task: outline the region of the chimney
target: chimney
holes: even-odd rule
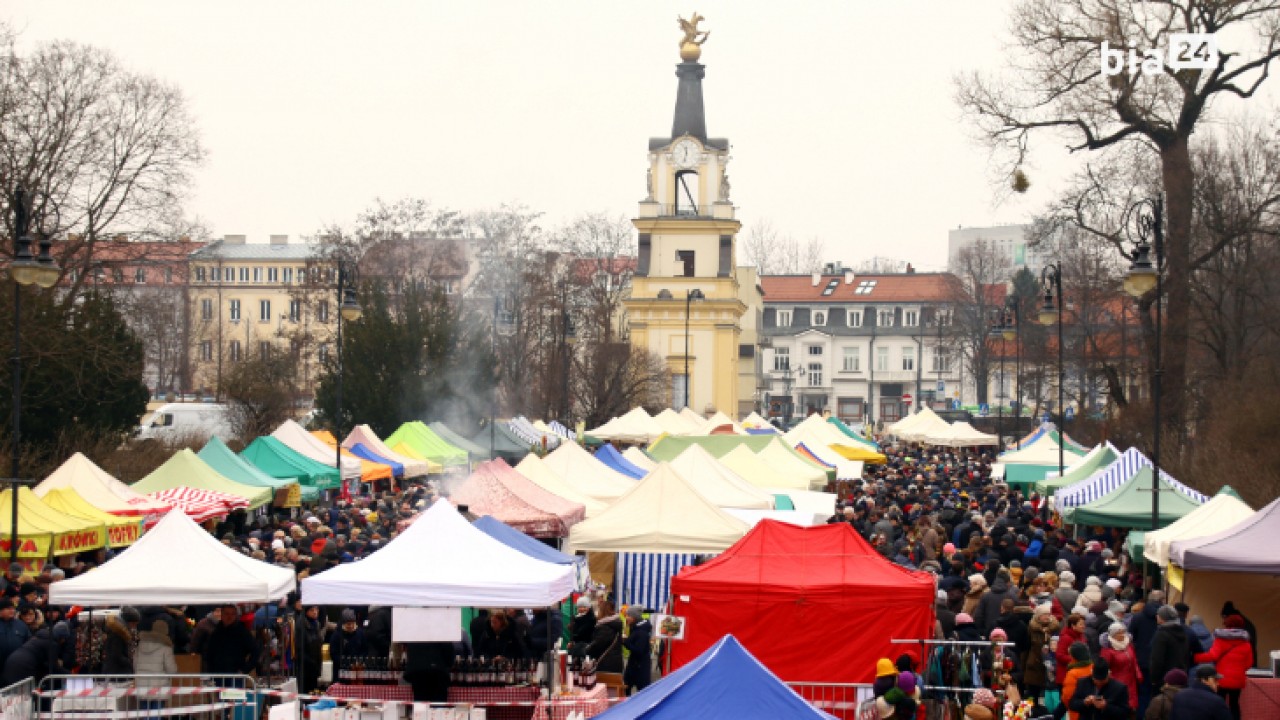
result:
[[[812,281],[811,279],[812,286],[817,287],[821,282],[822,275],[818,272],[813,272],[812,275]]]
[[[289,235],[270,235],[270,245],[287,245],[289,242]]]
[[[844,282],[846,285],[853,284],[855,280],[855,275],[854,271],[850,269],[846,269],[844,272]]]
[[[915,273],[915,269],[911,263],[907,263],[906,270],[905,269],[906,274],[913,274]]]
[[[246,244],[246,235],[224,235],[223,241],[224,245],[242,245]]]

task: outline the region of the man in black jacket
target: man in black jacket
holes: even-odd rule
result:
[[[204,672],[212,674],[247,674],[255,668],[256,644],[248,628],[240,621],[236,605],[225,605],[220,610],[220,622],[213,630],[205,645],[203,656]]]
[[[1168,605],[1163,605],[1157,612],[1158,627],[1152,641],[1150,659],[1150,674],[1146,677],[1157,680],[1152,681],[1154,689],[1158,692],[1160,686],[1153,684],[1163,677],[1169,670],[1176,669],[1189,670],[1193,655],[1191,634],[1179,621],[1176,609]]]
[[[629,692],[633,689],[637,692],[646,688],[651,683],[651,653],[650,644],[652,633],[652,627],[649,621],[643,618],[641,609],[636,606],[629,606],[626,611],[630,632],[622,643],[629,653],[622,678]]]
[[[69,674],[70,670],[63,665],[62,659],[64,647],[71,637],[70,627],[64,621],[58,623],[52,628],[42,628],[21,647],[9,655],[5,663],[0,683],[8,686],[30,677],[37,686],[49,674]]]
[[[1109,666],[1106,661],[1101,659],[1094,662],[1092,673],[1090,677],[1080,679],[1073,694],[1068,703],[1069,709],[1079,714],[1079,720],[1127,720],[1130,713],[1128,688],[1121,682],[1109,679]]]
[[[1232,714],[1225,701],[1217,694],[1218,682],[1222,677],[1211,664],[1203,664],[1195,667],[1191,681],[1186,689],[1176,695],[1172,702],[1169,720],[1232,720]]]

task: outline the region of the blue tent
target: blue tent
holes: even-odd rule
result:
[[[598,716],[602,720],[675,720],[696,717],[702,720],[739,720],[789,718],[809,718],[831,720],[832,716],[810,705],[760,663],[731,635],[727,635],[701,655],[631,698]]]
[[[638,480],[643,478],[647,475],[646,471],[630,462],[615,448],[610,443],[604,443],[595,453],[596,458],[616,471]]]
[[[580,559],[561,552],[511,527],[491,516],[483,516],[472,522],[474,527],[507,546],[519,551],[528,556],[549,563],[564,565],[573,565],[578,563]]]
[[[393,476],[401,479],[404,475],[404,464],[383,457],[375,453],[361,443],[355,443],[348,451],[352,454],[367,461],[384,464],[390,466],[393,472]]]
[[[746,428],[747,435],[766,435],[779,434],[776,428],[769,427],[767,428]]]

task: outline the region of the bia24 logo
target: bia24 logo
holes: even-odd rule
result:
[[[1132,48],[1111,48],[1106,41],[1102,42],[1099,53],[1100,66],[1102,75],[1108,77],[1120,74],[1127,69],[1130,74],[1157,75],[1163,73],[1167,68],[1171,71],[1186,69],[1211,69],[1217,65],[1219,56],[1216,38],[1213,34],[1203,33],[1170,34],[1167,50],[1151,49],[1142,51]]]

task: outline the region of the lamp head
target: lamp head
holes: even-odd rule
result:
[[[1155,288],[1158,281],[1158,270],[1154,266],[1150,257],[1150,244],[1141,244],[1135,250],[1133,260],[1124,281],[1124,290],[1133,297],[1142,297]]]
[[[1057,322],[1059,315],[1059,310],[1054,301],[1054,298],[1051,292],[1046,292],[1043,304],[1039,311],[1038,318],[1039,322],[1045,326],[1049,326],[1053,325]]]
[[[357,303],[354,289],[348,288],[344,291],[343,301],[340,307],[340,312],[343,319],[349,322],[358,321],[362,316],[363,312],[361,306]]]
[[[1002,336],[1005,341],[1014,341],[1016,338],[1016,327],[1011,325],[1006,325],[1002,330]]]

